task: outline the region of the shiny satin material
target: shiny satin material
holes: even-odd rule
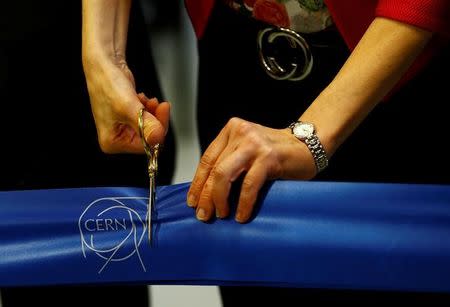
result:
[[[267,187],[256,210],[256,215],[250,223],[242,225],[235,222],[232,218],[204,223],[195,220],[193,209],[186,206],[185,199],[189,184],[160,187],[157,191],[156,211],[154,216],[153,247],[149,246],[145,238],[146,190],[134,188],[96,188],[0,192],[0,286],[134,282],[153,284],[252,285],[301,287],[450,292],[450,186],[276,181]]]

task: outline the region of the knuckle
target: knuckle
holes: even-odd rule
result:
[[[268,145],[263,145],[265,146],[261,146],[260,150],[261,152],[261,156],[265,161],[270,163],[277,160],[277,154],[273,147],[272,147]]]
[[[245,121],[242,121],[236,125],[236,133],[240,136],[248,136],[248,137],[250,140],[252,135],[253,137],[252,130],[252,126],[254,126],[250,123]]]
[[[198,206],[208,209],[211,207],[212,203],[212,199],[213,195],[212,196],[212,191],[205,191],[204,189],[200,195],[198,201]]]
[[[217,179],[215,178],[219,179],[225,177],[227,173],[225,169],[220,165],[218,165],[214,167],[211,172],[211,177]]]
[[[114,153],[113,145],[112,142],[111,138],[107,136],[102,135],[98,137],[98,141],[100,148],[103,153],[109,154]]]
[[[251,177],[246,177],[242,183],[242,192],[243,196],[247,196],[253,193],[253,190],[255,186],[255,179]]]
[[[229,119],[226,125],[226,126],[233,127],[243,121],[243,120],[237,117],[233,117]]]
[[[209,207],[208,203],[209,204],[212,197],[211,193],[207,192],[202,192],[199,198],[199,200],[198,205],[204,208],[208,208]]]
[[[211,179],[208,179],[205,183],[202,190],[201,194],[201,198],[210,198],[211,194],[212,194],[212,190],[213,184]]]
[[[214,158],[208,151],[204,153],[204,154],[201,158],[199,162],[202,167],[207,168],[211,168],[214,164],[215,159]]]
[[[189,192],[191,194],[197,195],[202,189],[202,185],[200,181],[195,178],[194,179],[191,184]]]
[[[245,144],[253,148],[259,148],[265,145],[264,144],[264,143],[260,136],[256,133],[252,131],[251,132],[247,132],[245,136],[244,135],[245,140]]]

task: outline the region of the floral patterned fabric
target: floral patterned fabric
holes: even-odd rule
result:
[[[333,23],[330,13],[322,0],[223,0],[232,8],[246,15],[273,25],[290,29],[300,33],[309,33],[318,32],[332,25]]]

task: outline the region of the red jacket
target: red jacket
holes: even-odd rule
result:
[[[448,35],[450,34],[450,0],[343,0],[324,0],[333,18],[333,19],[349,47],[353,49],[369,25],[375,17],[384,17],[400,21],[434,32],[439,32]],[[187,9],[191,18],[197,37],[201,37],[205,28],[215,0],[185,0]]]
[[[438,33],[435,38],[419,57],[403,79],[401,83],[409,79],[414,75],[427,63],[443,40],[447,40],[450,35],[450,0],[341,0],[324,0],[334,21],[342,36],[351,50],[355,47],[368,27],[375,17],[383,17],[396,20],[416,26],[433,32]],[[201,37],[204,31],[215,0],[185,0],[187,9],[192,21],[193,26],[198,38]]]

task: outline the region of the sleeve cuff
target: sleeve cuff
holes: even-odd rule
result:
[[[394,0],[379,0],[376,10],[376,17],[384,17],[402,22],[433,32],[438,32],[450,36],[450,12],[450,1],[446,0],[404,0],[400,1]]]

